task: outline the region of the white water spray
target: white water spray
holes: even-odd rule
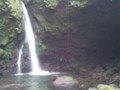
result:
[[[30,56],[31,62],[31,67],[32,71],[29,73],[27,74],[32,75],[46,75],[55,74],[59,74],[57,73],[53,73],[55,72],[51,73],[50,72],[41,70],[40,66],[39,65],[39,60],[37,56],[36,49],[35,44],[36,46],[35,39],[35,38],[31,23],[28,13],[28,12],[23,2],[21,2],[22,9],[23,11],[23,15],[24,25],[25,33],[26,37],[25,37],[27,45],[28,44]],[[21,60],[22,52],[24,44],[21,46],[20,52],[19,50],[18,64],[17,62],[18,66],[18,74],[16,75],[24,75],[21,70]]]
[[[30,55],[31,60],[32,72],[33,73],[35,74],[40,73],[41,69],[39,66],[39,60],[36,53],[36,49],[35,44],[36,46],[35,42],[35,38],[31,23],[29,17],[28,12],[23,2],[21,2],[21,4],[23,11],[23,16],[24,14],[23,18],[25,26],[26,41],[27,44],[28,42],[28,44]]]
[[[24,47],[23,43],[19,51],[18,60],[17,64],[18,68],[18,75],[21,75],[22,74],[21,69],[21,58],[23,51],[23,45]]]

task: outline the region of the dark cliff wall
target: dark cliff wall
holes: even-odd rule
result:
[[[59,2],[56,6],[56,4],[51,7],[46,7],[44,2],[40,0],[28,0],[30,2],[26,2],[26,5],[28,9],[31,19],[35,34],[36,34],[37,48],[38,55],[43,69],[55,71],[75,71],[75,70],[79,71],[79,68],[82,67],[92,65],[92,66],[99,65],[104,65],[116,63],[116,62],[119,63],[120,56],[120,33],[119,28],[120,30],[120,9],[119,11],[120,5],[120,1],[118,0],[113,0],[112,2],[109,0],[86,0],[84,1],[89,1],[85,6],[82,2],[82,6],[74,7],[75,6],[70,6],[68,2],[70,0],[58,0]],[[9,62],[7,61],[2,61],[1,64],[5,62],[5,68],[3,67],[1,72],[7,74],[6,72],[15,72],[17,57],[18,50],[16,50],[14,54],[11,58]],[[30,69],[29,62],[28,50],[24,48],[24,53],[22,62],[23,72],[25,72],[29,70]],[[24,32],[20,33],[19,32],[18,41],[15,37],[16,43],[16,45],[18,48],[20,43],[21,45],[23,38],[24,40]]]
[[[43,63],[44,68],[47,67],[46,63],[51,65],[56,68],[57,66],[62,67],[66,65],[68,66],[72,63],[76,63],[72,66],[74,67],[76,64],[76,67],[84,63],[88,64],[88,63],[93,65],[102,63],[106,64],[110,62],[119,62],[120,56],[120,40],[119,42],[120,36],[120,30],[119,32],[120,26],[120,9],[119,11],[120,5],[120,1],[118,0],[113,0],[111,3],[110,0],[97,0],[87,5],[83,8],[77,7],[71,7],[65,2],[61,2],[58,6],[54,8],[44,7],[39,3],[34,2],[28,5],[29,10],[32,22],[38,39],[37,38],[38,44],[37,43],[39,49],[40,48],[43,50],[40,55],[41,58]]]

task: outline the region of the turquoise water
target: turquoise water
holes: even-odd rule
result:
[[[56,87],[52,84],[52,80],[50,80],[50,77],[52,76],[3,76],[5,77],[1,76],[0,79],[0,90],[75,90],[71,87]]]

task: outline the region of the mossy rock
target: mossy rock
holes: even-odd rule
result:
[[[61,77],[57,77],[55,81],[53,83],[54,86],[66,87],[76,85],[74,84],[78,84],[78,81],[72,77],[70,76],[59,76]]]
[[[98,88],[90,88],[87,90],[120,90],[120,88],[116,87],[118,86],[112,85],[99,84],[97,87]]]

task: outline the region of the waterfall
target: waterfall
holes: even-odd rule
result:
[[[24,44],[23,43],[19,51],[18,60],[17,64],[18,68],[18,75],[22,75],[21,68],[21,57],[23,52],[23,48]]]
[[[39,66],[39,60],[36,53],[36,49],[35,44],[36,46],[35,42],[35,38],[31,23],[28,13],[28,12],[23,2],[21,2],[21,4],[23,11],[23,18],[25,26],[24,25],[25,29],[24,27],[25,31],[26,38],[25,36],[26,40],[27,45],[28,44],[30,54],[31,62],[31,67],[32,65],[31,69],[32,67],[32,73],[37,74],[35,73],[40,73],[41,69]]]
[[[51,72],[41,70],[41,67],[39,65],[39,60],[37,56],[36,49],[35,37],[31,23],[28,12],[26,8],[26,7],[22,1],[21,0],[21,5],[23,12],[23,19],[24,23],[25,37],[25,41],[28,45],[30,58],[31,60],[31,65],[30,65],[32,70],[31,71],[29,74],[32,75],[46,75],[55,74],[53,73],[49,73]],[[24,46],[24,42],[19,51],[18,60],[17,65],[18,63],[18,75],[22,75],[21,67],[22,65],[21,66],[21,61],[22,51]]]

